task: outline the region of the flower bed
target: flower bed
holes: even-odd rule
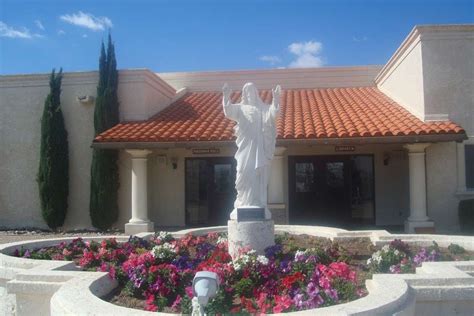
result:
[[[192,279],[197,271],[206,270],[216,272],[220,278],[221,286],[217,297],[211,301],[207,308],[208,314],[219,314],[232,312],[245,313],[286,312],[328,306],[356,299],[366,293],[363,286],[365,279],[378,272],[399,273],[410,272],[424,261],[451,260],[474,258],[471,253],[463,252],[462,248],[452,245],[446,249],[411,249],[405,244],[397,240],[379,250],[373,248],[368,239],[361,239],[357,242],[351,241],[345,248],[351,248],[350,252],[342,246],[323,238],[291,235],[277,236],[276,245],[267,249],[264,256],[259,256],[250,250],[241,254],[240,259],[233,262],[227,252],[227,241],[224,234],[210,234],[204,237],[186,236],[177,240],[167,233],[159,233],[149,241],[134,237],[123,243],[117,243],[115,239],[106,239],[99,243],[76,239],[69,243],[33,250],[18,249],[14,255],[36,259],[73,260],[85,270],[109,271],[109,276],[118,280],[120,285],[110,300],[115,304],[149,310],[182,313],[191,313]]]
[[[132,236],[127,243],[118,243],[113,239],[107,239],[100,242],[86,242],[79,238],[70,242],[31,251],[18,248],[14,255],[36,259],[73,260],[85,270],[108,271],[111,277],[117,279],[120,285],[119,291],[113,301],[130,306],[141,307],[147,310],[186,313],[191,312],[192,280],[196,272],[204,270],[216,272],[219,277],[221,284],[217,297],[206,307],[209,314],[236,312],[256,313],[293,311],[332,305],[358,298],[366,292],[358,281],[355,270],[347,263],[349,257],[343,248],[329,242],[320,243],[315,247],[305,249],[293,244],[291,238],[277,238],[276,245],[267,249],[265,256],[260,256],[251,250],[242,253],[239,259],[233,262],[228,253],[226,235],[212,233],[204,237],[186,236],[177,240],[167,233],[159,233],[149,242]]]
[[[450,244],[447,249],[441,249],[435,241],[432,246],[413,249],[407,244],[398,239],[396,239],[391,242],[372,254],[372,255],[367,261],[367,266],[372,273],[392,273],[396,274],[403,273],[414,273],[416,268],[421,266],[423,262],[448,261],[470,260],[474,260],[474,255],[458,245],[454,244]]]

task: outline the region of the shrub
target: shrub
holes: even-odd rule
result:
[[[474,235],[474,199],[470,199],[468,200],[464,200],[460,201],[458,210],[459,212],[459,217],[460,227],[462,232],[470,235]]]
[[[104,230],[111,227],[118,217],[118,190],[119,186],[118,163],[118,154],[117,150],[105,149],[94,149],[92,158],[91,171],[90,210],[90,215],[93,226],[100,229]],[[104,44],[102,43],[99,65],[99,83],[97,89],[97,94],[94,117],[95,136],[119,123],[119,108],[117,92],[118,86],[118,73],[116,67],[116,63],[114,45],[109,34],[107,54],[105,50]]]
[[[69,164],[68,149],[67,132],[65,128],[63,115],[61,110],[60,101],[62,74],[62,68],[56,75],[54,68],[50,76],[50,92],[45,101],[44,108],[41,120],[41,133],[40,160],[37,181],[38,180],[41,209],[43,218],[50,228],[55,229],[63,225],[66,215],[68,204],[67,200],[69,191]]]
[[[462,247],[456,244],[451,243],[448,247],[448,249],[450,253],[455,255],[458,254],[462,254],[466,252],[466,250]]]

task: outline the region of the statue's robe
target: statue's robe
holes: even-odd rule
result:
[[[239,104],[224,104],[224,115],[238,123],[235,127],[236,143],[238,147],[235,157],[237,164],[236,184],[237,196],[234,205],[234,209],[241,207],[255,206],[266,208],[267,204],[267,192],[270,164],[274,153],[276,137],[276,117],[279,109],[272,105],[264,104],[263,102],[257,105]]]

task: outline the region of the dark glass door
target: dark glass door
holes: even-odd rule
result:
[[[185,181],[186,185],[186,224],[190,226],[200,226],[204,225],[208,226],[221,225],[225,225],[229,217],[236,196],[235,185],[236,164],[234,159],[229,157],[213,157],[211,158],[192,158],[186,159],[186,177]]]
[[[373,221],[373,161],[371,156],[348,156],[313,156],[289,157],[289,181],[290,223],[295,224],[341,225],[349,225],[362,219]],[[364,174],[360,175],[362,170]]]

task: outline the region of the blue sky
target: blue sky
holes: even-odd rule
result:
[[[474,23],[474,1],[449,0],[445,1],[407,1],[301,1],[295,0],[249,1],[108,1],[0,0],[0,74],[49,72],[53,68],[63,67],[65,71],[97,70],[100,43],[110,29],[115,42],[119,68],[148,68],[157,72],[300,67],[384,64],[415,24]]]

